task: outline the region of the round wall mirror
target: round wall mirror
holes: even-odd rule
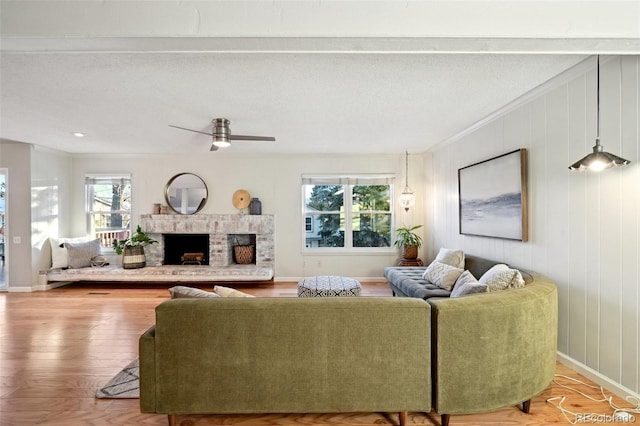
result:
[[[190,173],[181,173],[172,177],[168,182],[165,188],[165,198],[167,203],[172,210],[179,214],[192,214],[196,213],[202,209],[207,201],[208,193],[207,187],[203,180],[198,176]]]

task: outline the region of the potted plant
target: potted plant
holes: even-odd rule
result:
[[[403,259],[411,260],[412,259],[417,259],[418,255],[418,249],[423,245],[422,237],[414,231],[422,227],[422,225],[418,225],[411,227],[401,227],[396,229],[396,242],[393,244],[403,250]]]
[[[157,242],[157,240],[153,239],[141,230],[141,227],[138,225],[135,233],[128,238],[123,240],[114,239],[113,246],[117,254],[123,256],[122,263],[122,267],[125,269],[131,269],[146,267],[146,257],[144,251],[144,247]]]

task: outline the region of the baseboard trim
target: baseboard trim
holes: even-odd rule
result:
[[[8,286],[7,288],[7,292],[14,293],[12,292],[18,293],[34,292],[34,288],[29,286],[30,287],[22,286],[19,287],[15,286]]]
[[[640,395],[607,377],[578,361],[560,352],[557,352],[557,358],[559,362],[596,383],[621,398],[625,399],[629,396],[638,400],[640,400]]]

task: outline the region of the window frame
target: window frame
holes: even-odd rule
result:
[[[130,173],[86,173],[84,189],[85,193],[85,210],[87,235],[91,235],[92,237],[99,238],[98,231],[94,226],[96,215],[107,214],[109,215],[118,214],[128,215],[129,219],[128,223],[128,227],[120,227],[121,235],[116,238],[107,237],[109,241],[100,238],[105,241],[101,248],[104,253],[108,253],[115,252],[112,246],[113,239],[121,239],[128,238],[132,232],[132,203],[133,199],[132,180]],[[95,192],[90,191],[90,186],[101,184],[109,185],[109,183],[113,184],[120,182],[129,186],[129,209],[120,208],[119,210],[93,210],[93,202]]]
[[[395,194],[395,184],[396,176],[392,174],[363,174],[355,173],[353,174],[327,175],[323,174],[303,174],[301,181],[301,225],[302,235],[301,239],[302,253],[309,255],[336,254],[370,254],[388,255],[397,251],[394,245],[396,215]],[[351,225],[354,213],[361,214],[361,212],[356,212],[352,209],[343,209],[343,212],[331,211],[312,213],[312,215],[331,214],[344,214],[345,230],[343,247],[307,247],[306,217],[309,213],[306,207],[306,193],[305,189],[307,185],[344,185],[343,206],[348,205],[347,201],[351,199],[354,186],[371,185],[389,185],[389,210],[382,211],[378,210],[362,212],[362,214],[390,214],[390,242],[389,247],[353,247],[353,232]],[[315,229],[312,219],[312,230]]]

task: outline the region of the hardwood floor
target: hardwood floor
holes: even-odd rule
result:
[[[95,391],[123,367],[138,356],[137,347],[138,337],[154,323],[154,307],[168,297],[167,286],[157,285],[132,288],[128,285],[104,284],[91,285],[75,284],[45,292],[25,293],[0,293],[0,426],[63,425],[167,425],[167,416],[140,414],[138,400],[95,399]],[[564,407],[574,412],[608,414],[612,412],[607,403],[594,402],[553,384],[539,396],[533,399],[530,414],[524,414],[514,406],[484,414],[452,416],[450,425],[547,425],[568,423],[557,408],[544,401],[551,397],[567,395]],[[369,425],[398,424],[398,413],[346,413],[342,414],[205,415],[178,416],[178,424],[183,426],[208,425]],[[296,283],[278,283],[255,285],[237,285],[240,290],[262,297],[296,297]],[[432,413],[409,413],[407,420],[408,425],[439,425],[439,415]],[[383,283],[363,283],[363,296],[391,296],[388,286]],[[575,373],[558,363],[558,373],[578,377]],[[599,397],[599,391],[582,386],[576,386],[589,394]],[[629,406],[626,402],[615,399],[620,405]]]

